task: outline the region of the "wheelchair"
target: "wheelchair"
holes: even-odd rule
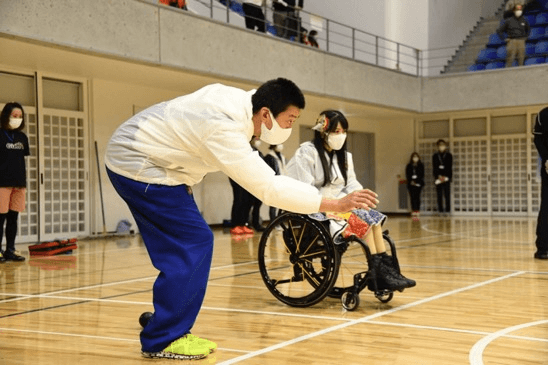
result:
[[[258,250],[258,259],[261,276],[266,286],[276,299],[290,306],[297,307],[308,307],[316,304],[326,297],[339,298],[344,309],[351,311],[356,310],[360,302],[359,293],[367,287],[381,303],[389,303],[395,293],[391,290],[382,288],[377,285],[376,274],[372,264],[371,253],[366,243],[354,236],[338,239],[335,243],[329,232],[328,221],[318,221],[306,215],[286,212],[276,217],[266,228],[261,237]],[[387,231],[383,231],[383,238],[396,270],[400,272],[395,246]]]

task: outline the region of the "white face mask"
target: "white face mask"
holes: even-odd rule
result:
[[[9,122],[9,126],[11,129],[15,129],[19,128],[22,123],[23,119],[22,118],[18,118],[10,117]]]
[[[522,11],[520,10],[516,11],[515,10],[515,15],[518,19],[522,14]]]
[[[277,152],[282,152],[283,148],[283,145],[275,145],[277,146],[273,149]]]
[[[285,129],[280,127],[278,123],[271,112],[269,111],[270,116],[272,121],[272,128],[269,130],[263,122],[261,128],[261,132],[260,139],[265,142],[272,145],[276,145],[284,143],[289,137],[291,133],[292,129],[290,128]]]
[[[419,158],[417,157],[413,157],[412,161],[416,163],[419,162]]]
[[[340,150],[343,146],[345,142],[346,138],[346,133],[341,133],[339,134],[329,134],[327,139],[327,143],[330,148],[334,150]]]

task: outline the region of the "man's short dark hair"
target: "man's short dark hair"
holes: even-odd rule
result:
[[[442,139],[439,139],[436,143],[436,145],[444,144],[447,145],[446,141]]]
[[[305,105],[305,99],[303,93],[296,84],[289,80],[284,78],[279,78],[268,81],[260,86],[252,97],[253,114],[257,113],[262,107],[268,107],[274,116],[277,117],[280,113],[285,111],[289,106],[294,106],[300,109],[304,109]]]

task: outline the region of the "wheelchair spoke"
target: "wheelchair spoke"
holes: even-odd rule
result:
[[[301,268],[304,274],[306,274],[318,287],[320,284],[316,278],[311,275],[310,275],[308,271],[304,269],[303,265],[299,263],[299,265]]]

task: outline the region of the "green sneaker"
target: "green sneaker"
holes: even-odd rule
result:
[[[208,347],[211,353],[215,351],[217,347],[217,344],[214,342],[199,337],[191,334],[190,333],[186,335],[189,337],[194,341],[201,345]]]
[[[142,352],[142,355],[147,358],[164,358],[184,360],[188,360],[201,359],[206,357],[209,355],[210,351],[209,347],[195,340],[194,336],[188,334],[174,341],[161,352]]]

